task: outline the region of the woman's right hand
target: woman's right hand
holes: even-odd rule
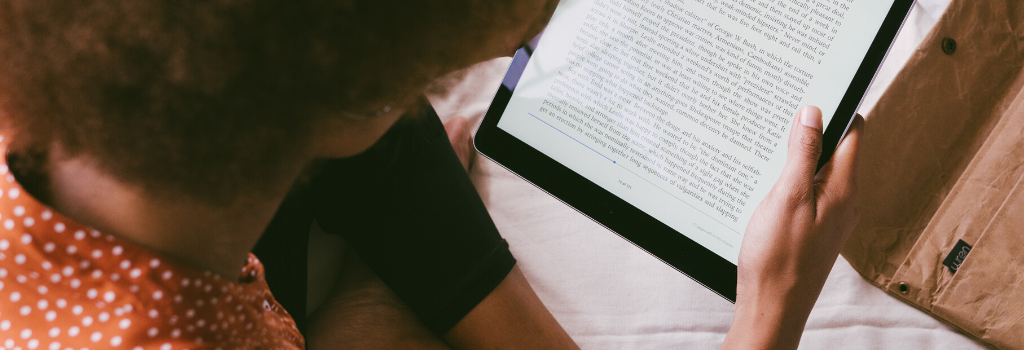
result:
[[[821,111],[815,107],[803,107],[792,124],[786,163],[780,179],[755,211],[745,233],[739,256],[737,294],[734,321],[723,345],[723,349],[796,349],[808,316],[839,253],[858,220],[856,178],[860,139],[865,120],[858,115],[834,156],[819,172],[815,174],[822,147],[822,126]]]

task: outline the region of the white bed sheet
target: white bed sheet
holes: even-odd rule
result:
[[[585,349],[713,349],[719,347],[729,327],[733,314],[733,305],[498,165],[478,156],[471,175],[494,220],[539,296],[571,336]],[[801,342],[803,349],[984,349],[981,345],[925,314],[887,295],[861,278],[841,256],[833,270],[811,315]],[[486,110],[509,62],[507,58],[483,63],[448,77],[446,87],[431,94],[430,98],[443,119],[461,115],[477,122]],[[919,0],[860,110],[866,114],[943,12],[950,0]]]

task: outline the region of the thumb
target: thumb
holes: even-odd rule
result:
[[[818,161],[822,153],[823,133],[823,125],[821,111],[815,106],[805,106],[799,110],[794,121],[788,142],[788,151],[787,158],[780,182],[787,184],[791,188],[811,188],[813,183]]]

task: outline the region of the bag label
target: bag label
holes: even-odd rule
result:
[[[943,261],[942,264],[948,267],[952,273],[956,273],[959,268],[973,247],[962,240],[958,240],[951,251]]]

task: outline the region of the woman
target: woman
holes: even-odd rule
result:
[[[368,148],[412,106],[431,80],[445,73],[493,57],[511,54],[522,40],[533,36],[550,16],[555,0],[497,1],[468,0],[396,1],[125,1],[64,2],[45,0],[11,0],[0,4],[0,108],[4,115],[4,196],[0,208],[5,230],[0,231],[0,336],[6,349],[113,347],[156,349],[203,348],[303,348],[304,342],[292,320],[268,292],[259,262],[249,253],[288,192],[314,159],[350,157]],[[858,127],[847,138],[831,163],[815,177],[814,170],[821,143],[821,119],[818,110],[806,107],[795,121],[785,173],[748,228],[740,257],[737,314],[725,346],[739,348],[795,347],[807,315],[856,217],[853,204]],[[512,274],[443,337],[449,344],[472,346],[496,342],[506,347],[573,347],[572,342],[535,297],[521,274]],[[338,325],[375,330],[392,326],[353,320],[330,320]]]

